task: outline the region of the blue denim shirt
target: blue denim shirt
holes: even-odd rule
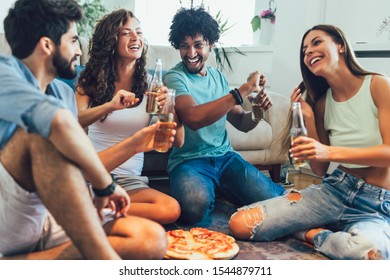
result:
[[[47,138],[50,133],[51,124],[58,109],[62,108],[66,108],[72,111],[75,116],[77,116],[77,107],[75,97],[70,87],[63,82],[58,80],[53,80],[49,85],[45,94],[39,88],[38,82],[35,77],[22,61],[12,56],[0,55],[0,150],[6,144],[18,127],[25,129],[28,133],[36,133]]]

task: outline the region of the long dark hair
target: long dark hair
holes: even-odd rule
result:
[[[98,106],[111,101],[115,92],[115,82],[118,77],[116,71],[116,62],[118,38],[122,26],[131,18],[136,18],[132,12],[124,9],[119,9],[103,17],[97,24],[93,35],[89,45],[89,59],[84,70],[80,75],[77,87],[81,87],[84,93],[90,97],[90,107]],[[137,59],[135,72],[133,76],[132,87],[131,91],[135,93],[137,98],[142,99],[147,88],[146,55],[147,47],[144,41],[144,48],[141,57]]]
[[[300,65],[302,77],[303,78],[302,87],[307,88],[303,98],[311,106],[314,112],[316,102],[323,96],[325,95],[330,86],[326,80],[322,77],[317,76],[312,73],[305,64],[304,61],[305,53],[302,51],[303,47],[304,41],[309,32],[316,30],[319,30],[324,32],[331,36],[334,42],[343,46],[344,48],[344,56],[346,65],[353,75],[357,76],[378,75],[378,73],[367,71],[358,63],[354,52],[343,31],[336,27],[337,26],[321,24],[322,25],[317,25],[306,31],[302,38],[300,48]],[[290,115],[291,113],[291,108],[288,117],[287,127],[283,130],[282,135],[284,143],[283,144],[282,153],[287,152],[290,147],[291,141],[289,136],[289,132],[291,125]]]

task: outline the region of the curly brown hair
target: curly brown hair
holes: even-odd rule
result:
[[[115,82],[118,77],[116,71],[116,62],[118,38],[120,32],[123,25],[125,25],[130,18],[136,18],[132,12],[124,9],[120,9],[105,15],[97,24],[93,36],[89,43],[89,59],[84,70],[80,75],[77,86],[83,88],[83,94],[90,96],[90,107],[98,106],[111,101],[115,92]],[[144,48],[141,57],[137,59],[135,72],[132,78],[133,80],[131,91],[135,93],[137,98],[141,101],[147,88],[147,81],[146,60],[147,46],[144,41]]]

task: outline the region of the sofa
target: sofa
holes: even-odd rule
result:
[[[247,133],[240,132],[227,122],[226,128],[233,147],[246,160],[260,170],[267,170],[273,181],[279,182],[281,165],[287,161],[287,155],[280,153],[282,141],[279,136],[286,124],[290,104],[288,98],[280,94],[269,91],[268,94],[273,104],[272,108],[264,113],[264,118],[255,129]],[[167,70],[174,66],[180,59],[179,52],[172,47],[162,46],[149,46],[147,61],[147,69],[153,69],[156,59],[160,57],[163,61],[163,68]],[[157,176],[167,176],[166,169],[168,158],[168,153],[160,153],[153,151],[145,153],[145,158],[143,174],[150,177]],[[87,48],[88,50],[88,41],[80,37],[80,46],[83,53],[78,62],[80,65],[85,64],[88,59]],[[5,39],[4,34],[0,33],[0,53],[10,53],[9,47]],[[208,60],[209,66],[216,66],[215,56],[212,51]],[[243,105],[245,110],[250,110],[250,104],[246,99]]]

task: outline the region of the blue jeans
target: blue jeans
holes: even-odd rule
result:
[[[170,174],[171,195],[180,203],[182,209],[181,220],[190,224],[203,223],[208,217],[214,207],[216,191],[229,201],[240,206],[271,198],[285,193],[285,189],[264,175],[252,165],[244,160],[240,155],[234,152],[229,152],[224,155],[216,157],[207,157],[187,160],[175,167]]]
[[[330,176],[324,179],[322,183],[300,191],[300,198],[294,201],[284,196],[246,206],[245,208],[260,207],[262,214],[262,221],[254,227],[251,239],[257,241],[270,241],[300,231],[321,227],[325,227],[328,229],[317,234],[314,239],[315,249],[333,259],[367,259],[369,252],[377,252],[384,259],[390,259],[390,191],[368,184],[363,180],[337,169]]]

